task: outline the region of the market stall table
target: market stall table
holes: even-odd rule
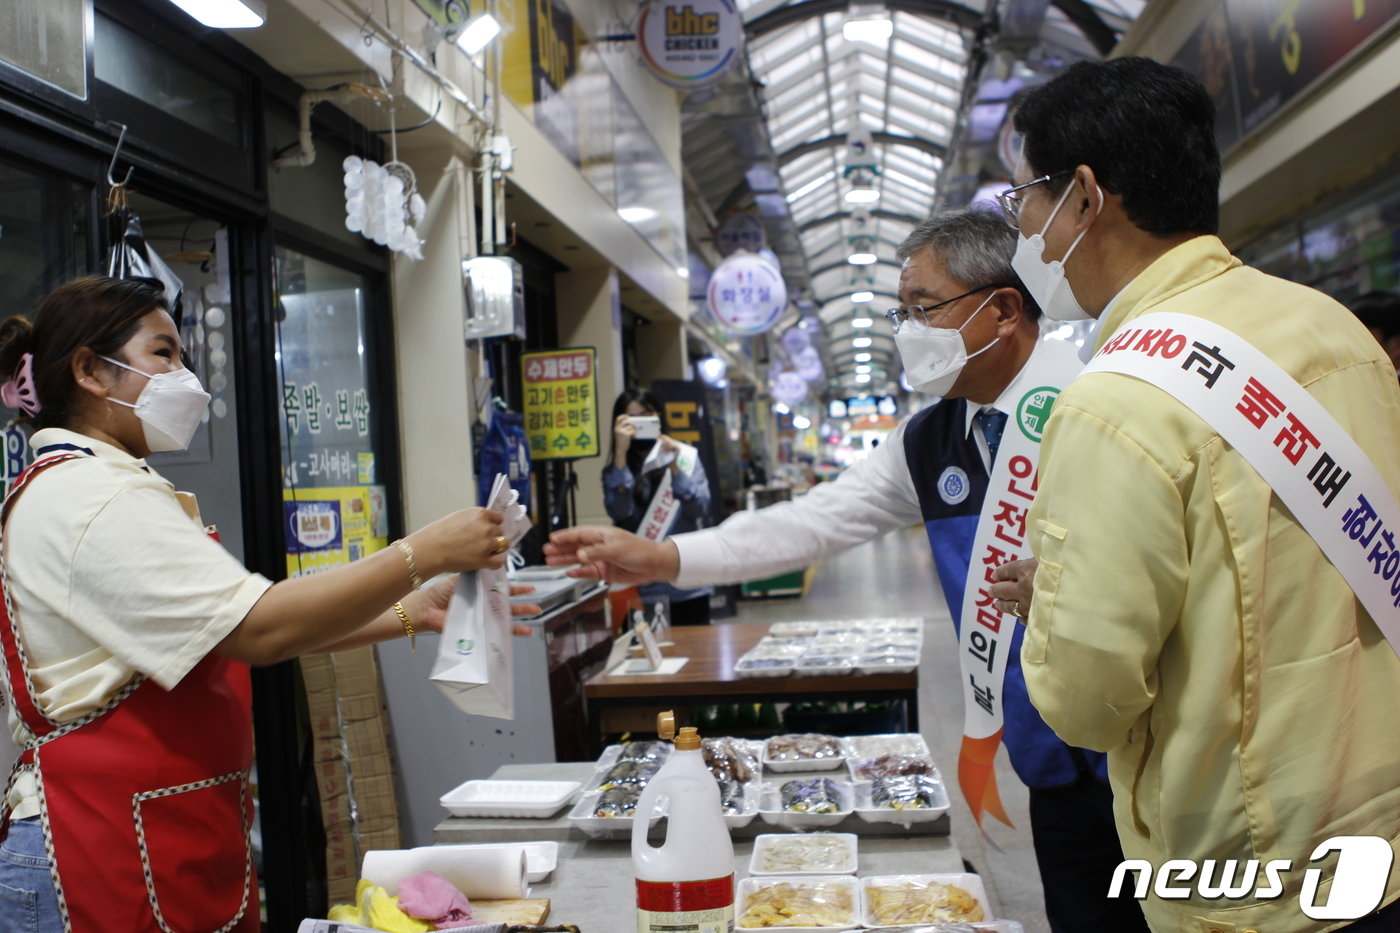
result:
[[[647,711],[637,722],[644,722],[656,712],[674,707],[690,707],[721,702],[785,702],[830,700],[853,701],[902,700],[904,719],[902,731],[917,732],[918,673],[846,674],[830,676],[739,677],[734,663],[770,632],[770,624],[737,623],[702,626],[672,626],[669,636],[674,645],[665,649],[665,656],[690,659],[678,673],[610,675],[606,670],[588,679],[583,688],[594,752],[600,752],[612,712],[628,709]],[[636,727],[636,721],[622,721],[620,731]]]
[[[435,844],[470,844],[500,842],[552,841],[559,842],[558,863],[549,877],[530,886],[529,896],[552,901],[548,924],[573,923],[584,933],[614,933],[630,926],[635,897],[629,839],[592,839],[569,824],[567,807],[551,819],[447,818],[436,827]],[[911,831],[894,825],[866,825],[859,830],[859,872],[860,876],[909,873],[956,873],[964,871],[962,856],[948,835],[947,816]],[[491,778],[495,780],[573,780],[584,782],[595,772],[593,762],[503,766]],[[746,878],[755,834],[783,831],[759,820],[733,833],[737,881]],[[841,823],[828,831],[848,832],[853,830]]]

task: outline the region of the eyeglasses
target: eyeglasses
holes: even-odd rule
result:
[[[963,298],[985,290],[1012,286],[994,284],[981,286],[935,304],[926,306],[917,305],[901,306],[888,309],[885,314],[891,325],[894,333],[898,334],[902,326],[912,320],[916,326],[926,328],[931,326],[930,322],[941,314],[940,310]]]
[[[1014,229],[1019,229],[1019,217],[1023,204],[1022,197],[1017,197],[1015,193],[1039,184],[1045,183],[1067,175],[1073,174],[1073,170],[1064,170],[1054,173],[1045,175],[1028,182],[1005,190],[996,195],[997,202],[1008,225]]]

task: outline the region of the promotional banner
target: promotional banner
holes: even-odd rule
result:
[[[384,486],[346,486],[305,489],[284,489],[284,531],[287,544],[287,577],[295,577],[327,570],[344,565],[388,546],[388,519]]]
[[[1017,618],[1000,612],[988,591],[994,570],[1003,564],[1031,556],[1026,531],[1026,517],[1038,487],[1038,467],[1042,434],[1060,390],[1079,373],[1079,360],[1074,354],[1033,354],[1023,372],[1033,388],[1025,392],[1008,419],[990,477],[971,552],[960,615],[959,652],[964,698],[964,729],[958,765],[959,785],[980,828],[985,812],[1012,826],[1001,801],[993,761],[1004,730],[1003,684]]]

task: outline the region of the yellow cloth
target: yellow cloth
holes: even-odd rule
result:
[[[1107,751],[1124,856],[1161,864],[1170,859],[1292,859],[1283,897],[1268,901],[1149,900],[1143,905],[1153,929],[1165,933],[1321,931],[1345,925],[1308,920],[1297,904],[1303,873],[1315,845],[1336,834],[1377,835],[1400,847],[1400,742],[1394,721],[1400,705],[1400,660],[1337,572],[1254,470],[1203,421],[1160,389],[1128,376],[1088,374],[1067,387],[1057,402],[1044,439],[1039,494],[1030,515],[1031,545],[1040,562],[1021,660],[1030,697],[1049,725],[1070,745]],[[1228,327],[1268,355],[1317,398],[1362,447],[1400,499],[1400,397],[1392,366],[1368,333],[1344,308],[1320,293],[1242,266],[1215,237],[1198,237],[1170,250],[1127,286],[1102,322],[1100,344],[1127,321],[1150,311],[1189,313]],[[1400,871],[1392,871],[1384,904],[1400,898]],[[1331,865],[1317,900],[1326,903]]]
[[[337,905],[330,909],[327,919],[343,923],[351,923],[390,933],[425,933],[436,929],[432,923],[414,918],[403,912],[398,906],[398,898],[389,896],[386,889],[362,878],[357,885],[355,905]]]

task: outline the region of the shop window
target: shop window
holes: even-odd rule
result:
[[[86,38],[89,24],[89,0],[45,0],[31,3],[7,3],[0,6],[0,62],[39,82],[43,86],[80,100],[86,100],[88,62]]]
[[[67,179],[0,160],[0,319],[19,314],[31,317],[40,300],[49,290],[78,275],[89,271],[90,187]],[[3,465],[0,480],[6,490],[30,458],[25,434],[16,426],[3,429]],[[9,424],[18,413],[0,405],[0,424]]]
[[[378,406],[392,401],[376,395],[372,381],[372,338],[369,325],[372,279],[289,249],[276,249],[277,362],[280,382],[284,484],[284,527],[288,577],[338,567],[389,545],[390,520]]]
[[[238,94],[234,89],[187,65],[161,47],[105,16],[97,15],[94,34],[94,76],[133,97],[231,146],[240,146],[242,141]]]

